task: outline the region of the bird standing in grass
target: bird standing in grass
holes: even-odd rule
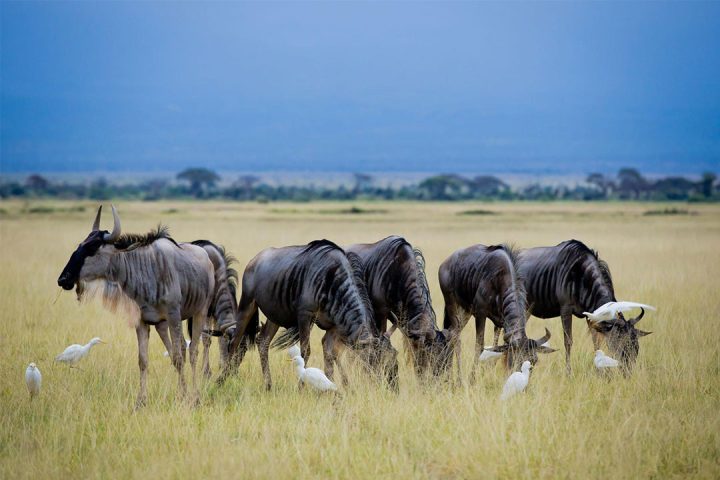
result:
[[[55,359],[55,361],[67,364],[72,367],[89,354],[91,348],[98,343],[107,343],[96,337],[92,339],[85,345],[74,344],[68,347],[60,354]]]
[[[609,368],[615,368],[619,366],[619,362],[611,357],[607,355],[601,350],[596,350],[594,360],[594,364],[597,369],[601,371],[605,370]]]
[[[337,391],[337,386],[327,378],[325,374],[322,370],[315,368],[305,368],[305,363],[302,356],[298,355],[293,358],[293,362],[296,368],[297,375],[301,383],[308,385],[317,390],[322,392],[331,391]]]
[[[529,382],[531,363],[526,360],[521,366],[521,371],[512,373],[507,380],[503,388],[503,391],[500,397],[501,400],[505,400],[525,390]]]
[[[37,367],[35,363],[30,363],[26,370],[25,377],[26,383],[30,396],[31,400],[35,397],[39,395],[41,388],[42,376],[40,371]]]

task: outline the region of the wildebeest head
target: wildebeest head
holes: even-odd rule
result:
[[[546,327],[544,336],[536,340],[528,338],[524,335],[517,340],[511,339],[507,344],[487,349],[492,351],[505,353],[505,360],[507,368],[514,371],[525,361],[530,361],[533,366],[538,362],[538,353],[551,353],[557,350],[545,345],[549,340],[552,335]]]
[[[451,368],[452,360],[452,353],[449,347],[450,335],[449,331],[446,329],[441,330],[436,330],[434,338],[426,342],[426,348],[429,355],[429,361],[432,374],[437,377],[445,374]]]
[[[106,245],[111,244],[120,237],[121,229],[120,220],[114,206],[112,208],[114,223],[113,231],[99,230],[102,206],[99,207],[91,232],[86,239],[82,241],[73,253],[58,279],[58,285],[66,290],[70,290],[81,280],[92,280],[95,274],[102,270],[103,265],[105,258],[99,258],[102,257],[96,254]],[[92,258],[94,262],[87,261]]]
[[[600,333],[605,339],[609,349],[610,356],[618,360],[627,372],[631,371],[639,353],[639,337],[648,335],[653,332],[648,332],[635,328],[635,324],[641,320],[644,315],[645,310],[641,307],[641,312],[637,317],[626,320],[622,313],[618,313],[616,317],[610,320],[598,321],[588,320],[588,325],[594,330]]]
[[[399,369],[397,356],[398,352],[392,345],[389,338],[383,335],[380,335],[358,343],[357,348],[359,354],[372,370],[382,376],[392,390],[396,392],[399,391],[398,374]]]

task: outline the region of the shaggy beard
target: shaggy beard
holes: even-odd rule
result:
[[[104,307],[114,313],[120,313],[126,316],[128,323],[131,327],[135,327],[140,317],[140,311],[138,305],[131,298],[124,294],[119,284],[100,279],[91,281],[78,281],[76,287],[77,300],[82,303],[86,303],[100,296]]]

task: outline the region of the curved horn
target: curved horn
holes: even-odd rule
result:
[[[551,335],[550,331],[546,328],[545,329],[545,335],[541,338],[536,340],[537,345],[542,345],[548,341],[551,337]]]
[[[99,230],[101,216],[102,206],[101,204],[97,212],[96,217],[93,224],[92,231],[94,232]]]
[[[397,316],[391,311],[389,313],[390,317],[391,316],[393,324],[397,326],[399,322],[399,320]]]
[[[114,224],[112,232],[108,234],[105,234],[104,239],[105,242],[110,243],[116,241],[120,237],[121,231],[121,225],[120,220],[114,205],[111,206],[113,216]]]
[[[644,308],[641,307],[641,311],[639,315],[637,317],[633,318],[632,318],[627,322],[631,325],[635,325],[638,322],[643,318],[645,312]]]

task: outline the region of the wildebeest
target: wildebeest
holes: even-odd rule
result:
[[[237,305],[236,294],[238,273],[231,265],[237,260],[222,247],[207,240],[197,240],[190,243],[204,248],[213,264],[215,275],[215,289],[207,320],[208,324],[208,330],[203,331],[201,336],[203,343],[203,372],[206,377],[211,377],[209,362],[209,351],[211,343],[211,336],[215,335],[219,337],[220,369],[222,370],[227,362],[228,352],[228,340],[226,336],[218,334],[218,330],[211,328],[215,325],[234,321],[237,313]],[[192,334],[192,319],[188,319],[188,328]]]
[[[285,348],[299,339],[303,358],[307,361],[310,354],[309,336],[313,323],[326,331],[323,342],[326,371],[330,377],[339,345],[351,347],[373,372],[384,375],[390,386],[397,387],[397,352],[386,337],[379,332],[375,324],[362,273],[362,263],[356,255],[346,254],[340,247],[327,240],[317,240],[306,245],[265,249],[249,262],[243,274],[241,298],[239,304],[236,324],[230,346],[232,369],[244,355],[246,346],[253,344],[259,325],[258,309],[264,313],[268,320],[263,326],[258,345],[266,388],[271,388],[268,354],[270,342],[281,325],[289,330],[275,343],[278,348]],[[228,330],[230,324],[220,324],[219,329]]]
[[[414,248],[403,237],[391,236],[377,242],[368,244],[354,244],[345,248],[346,252],[357,254],[363,262],[365,281],[373,308],[375,322],[380,332],[385,332],[389,318],[408,340],[412,350],[416,373],[421,374],[431,367],[434,373],[439,373],[445,367],[447,352],[446,332],[438,330],[435,319],[435,313],[431,304],[430,293],[425,274],[425,260],[420,250]]]
[[[555,350],[542,345],[551,337],[546,328],[546,335],[538,340],[529,339],[526,334],[527,305],[525,289],[517,269],[516,252],[506,245],[491,246],[475,245],[454,252],[441,265],[439,271],[439,279],[445,302],[444,328],[448,329],[451,334],[450,346],[456,355],[458,367],[458,382],[461,378],[461,361],[460,334],[471,314],[475,318],[476,332],[475,354],[471,374],[471,382],[474,381],[478,361],[484,347],[485,318],[490,318],[497,328],[504,328],[505,345],[496,348],[506,352],[506,363],[509,368],[513,368],[526,360],[536,364],[538,352],[547,353]]]
[[[161,226],[145,235],[121,234],[120,219],[113,205],[114,226],[112,233],[99,229],[102,206],[98,210],[92,230],[73,253],[58,279],[58,285],[68,291],[75,286],[79,300],[93,293],[101,293],[105,304],[111,308],[123,305],[135,311],[139,357],[140,387],[136,403],[137,408],[144,405],[147,399],[147,381],[149,326],[154,325],[171,356],[173,364],[178,372],[179,393],[185,397],[186,387],[183,371],[186,344],[182,331],[182,320],[192,317],[200,328],[193,329],[190,347],[190,359],[195,402],[199,399],[196,380],[197,347],[214,292],[214,269],[206,251],[202,247],[190,244],[179,244],[170,237],[166,228]]]
[[[583,318],[583,312],[591,312],[608,302],[616,300],[610,271],[606,263],[599,258],[597,253],[578,240],[570,240],[551,247],[541,247],[522,250],[518,256],[520,273],[524,278],[531,314],[541,318],[550,318],[560,316],[562,320],[566,358],[566,369],[570,372],[570,355],[572,343],[572,315]],[[635,328],[635,324],[643,317],[644,309],[639,316],[628,320],[620,313],[613,319],[600,322],[588,322],[592,335],[595,350],[599,350],[601,337],[605,339],[612,356],[621,361],[624,367],[629,370],[636,360],[639,350],[638,338],[650,333]]]

